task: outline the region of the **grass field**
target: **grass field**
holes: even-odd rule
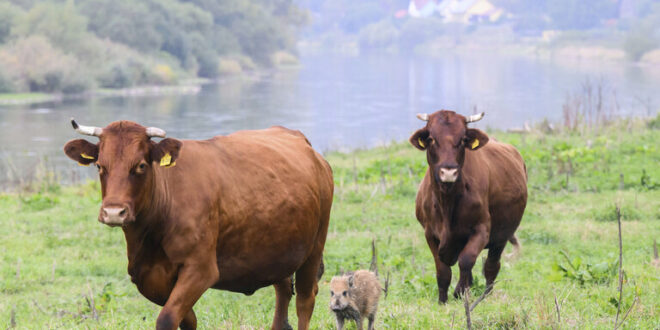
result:
[[[622,327],[632,329],[660,329],[660,265],[653,261],[653,240],[660,240],[660,130],[648,128],[647,123],[622,121],[596,134],[542,134],[535,131],[525,135],[491,132],[490,136],[516,145],[525,158],[529,174],[529,204],[518,233],[523,246],[522,255],[515,259],[505,259],[493,292],[471,312],[474,328],[612,328],[617,308],[618,248],[615,204],[622,205],[623,251],[625,278],[622,310],[626,311],[634,299],[638,299]],[[100,200],[99,183],[91,182],[75,187],[43,186],[34,192],[0,195],[0,327],[34,328],[153,328],[160,308],[143,298],[131,282],[126,270],[125,242],[121,230],[106,227],[96,221]],[[326,272],[321,283],[311,327],[325,329],[334,328],[334,319],[328,308],[330,278],[341,271],[368,268],[371,260],[371,240],[376,240],[381,281],[390,273],[389,296],[381,301],[375,327],[382,329],[433,329],[465,326],[464,302],[451,298],[445,306],[438,306],[433,261],[414,213],[414,194],[426,168],[425,155],[405,143],[345,154],[327,154],[335,175],[336,191],[325,254]],[[250,297],[222,291],[207,291],[195,307],[200,328],[209,329],[269,328],[274,311],[274,289],[265,287]],[[484,281],[480,261],[474,270],[473,297],[483,293]],[[296,327],[295,305],[292,301],[289,311],[290,322]],[[555,296],[560,306],[561,322],[557,318]],[[455,265],[451,291],[457,280],[458,269]]]

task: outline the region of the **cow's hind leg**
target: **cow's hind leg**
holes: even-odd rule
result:
[[[503,242],[505,243],[498,244],[489,248],[488,255],[487,259],[485,260],[483,270],[486,281],[487,290],[490,291],[500,269],[500,261],[502,253],[507,242]]]
[[[469,289],[472,284],[472,269],[480,252],[484,249],[488,241],[488,233],[484,225],[480,225],[475,228],[475,232],[468,240],[466,245],[459,255],[458,260],[460,274],[459,281],[456,286],[454,293],[454,297],[458,298],[462,294]]]
[[[298,329],[308,329],[311,318],[314,308],[315,298],[318,291],[318,274],[322,256],[321,253],[316,253],[309,257],[305,263],[300,267],[296,273],[295,290],[296,288],[296,305],[298,320]]]
[[[292,282],[291,277],[287,277],[287,278],[278,283],[273,285],[275,289],[276,297],[276,306],[275,315],[273,320],[272,329],[293,329],[288,322],[288,307],[293,293],[292,290]]]

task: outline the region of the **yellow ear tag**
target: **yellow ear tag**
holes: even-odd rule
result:
[[[83,158],[88,159],[94,159],[94,157],[90,156],[85,153],[81,153],[81,155],[79,155]]]
[[[88,167],[90,165],[88,164],[84,164],[79,162],[78,165],[80,166],[84,166]]]
[[[475,139],[471,146],[471,149],[474,149],[478,147],[479,145],[479,140],[477,139]]]
[[[418,138],[418,142],[421,147],[424,148],[425,148],[425,146],[421,138]]]
[[[169,152],[168,152],[161,158],[160,162],[160,166],[164,166],[166,167],[170,166],[171,162],[171,158],[172,158]]]

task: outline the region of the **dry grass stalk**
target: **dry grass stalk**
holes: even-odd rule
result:
[[[463,292],[464,305],[466,317],[466,326],[468,330],[472,329],[471,317],[470,312],[471,312],[469,300],[469,289]]]

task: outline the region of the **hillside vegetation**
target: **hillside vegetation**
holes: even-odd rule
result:
[[[522,255],[515,259],[505,258],[494,291],[472,311],[472,324],[478,328],[612,328],[619,303],[624,311],[637,299],[622,328],[629,329],[651,329],[660,327],[660,294],[659,261],[653,259],[653,241],[660,239],[660,157],[658,142],[660,137],[660,118],[648,122],[624,120],[609,124],[597,132],[542,132],[535,130],[524,135],[491,131],[489,137],[514,144],[523,154],[529,173],[529,204],[517,234],[523,245]],[[100,224],[95,220],[101,200],[99,183],[95,181],[79,186],[44,185],[38,191],[0,195],[1,242],[0,287],[0,326],[8,327],[13,323],[19,328],[153,328],[160,308],[141,296],[130,280],[126,270],[125,242],[121,231]],[[405,329],[460,328],[465,326],[463,302],[452,298],[443,306],[438,305],[433,261],[414,213],[414,200],[418,185],[426,169],[425,154],[404,143],[362,151],[328,154],[327,158],[334,169],[336,192],[324,257],[326,270],[321,282],[312,324],[314,329],[332,329],[335,321],[329,310],[329,279],[342,271],[369,267],[371,260],[371,241],[375,239],[381,283],[389,275],[389,293],[382,299],[376,321],[376,328]],[[201,329],[269,328],[274,312],[274,290],[269,286],[250,296],[221,291],[208,290],[195,307]],[[622,208],[624,286],[623,297],[619,302],[617,287],[618,243],[615,204]],[[484,291],[484,279],[478,261],[472,293],[475,298]],[[289,311],[290,322],[296,327],[295,305],[292,301]],[[555,300],[561,313],[558,321]],[[458,276],[453,276],[452,291]]]
[[[274,54],[283,51],[294,52],[295,31],[308,19],[304,12],[287,0],[258,0],[252,1],[228,0],[215,1],[205,0],[151,0],[141,1],[119,0],[38,1],[30,0],[0,0],[0,93],[36,92],[77,93],[94,88],[118,88],[149,84],[171,84],[185,78],[218,76],[223,69],[221,59],[232,61],[231,66],[245,69],[272,65]]]

